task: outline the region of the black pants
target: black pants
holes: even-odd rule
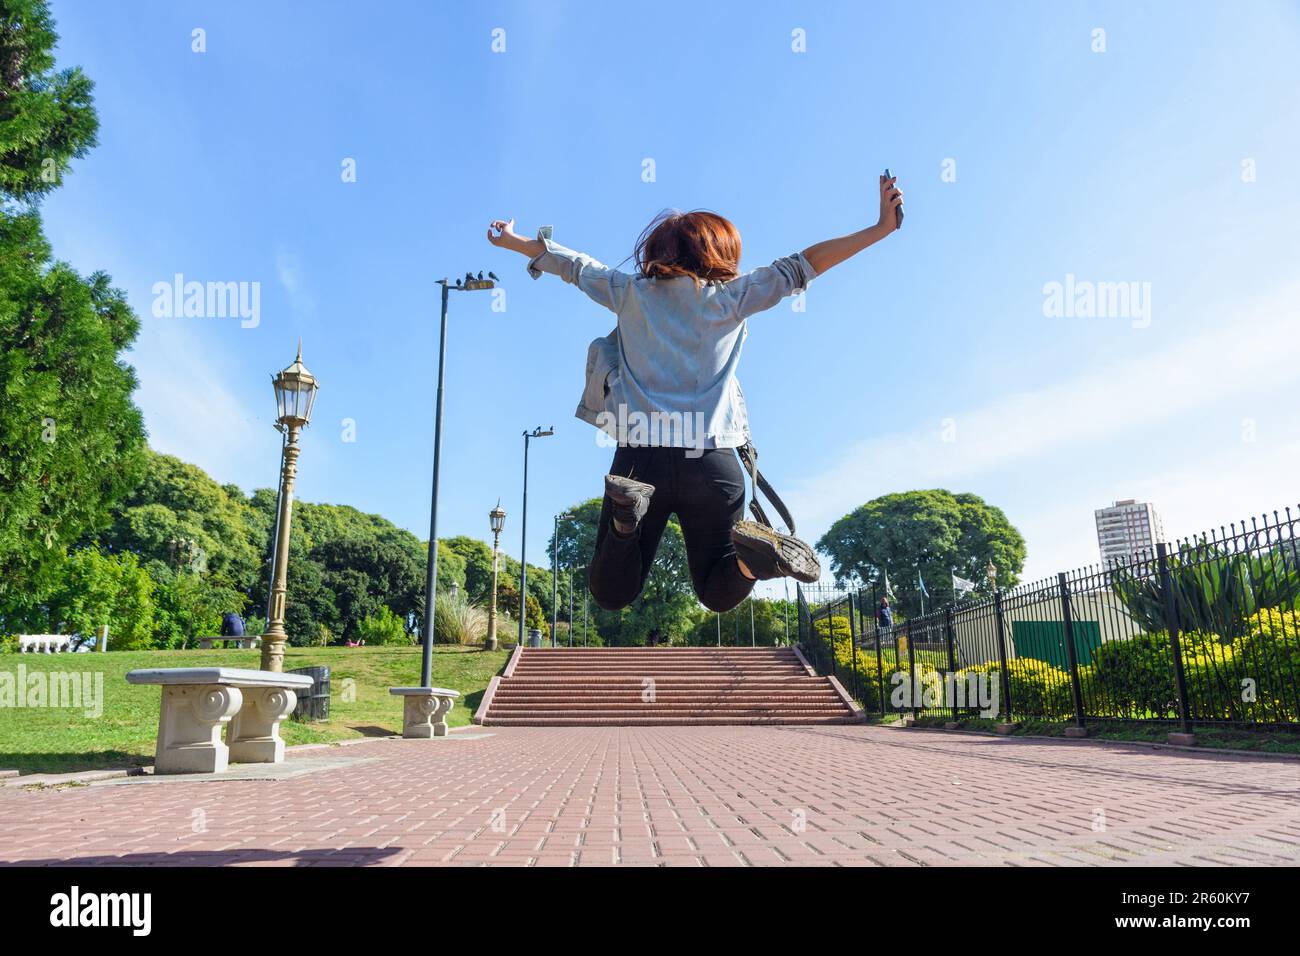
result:
[[[749,595],[755,582],[740,572],[729,532],[744,512],[745,487],[743,473],[733,449],[688,450],[677,447],[618,447],[609,473],[648,483],[656,488],[648,511],[633,535],[621,538],[611,526],[612,506],[607,496],[604,500],[589,577],[590,590],[598,605],[610,611],[628,606],[643,589],[669,516],[676,512],[683,535],[689,568],[696,594],[708,609],[719,612],[733,609]]]

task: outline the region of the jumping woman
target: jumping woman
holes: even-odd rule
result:
[[[613,610],[628,606],[642,590],[670,515],[678,514],[695,591],[707,609],[722,612],[740,605],[758,580],[790,576],[807,583],[820,577],[819,561],[805,541],[774,531],[756,506],[759,522],[743,521],[745,486],[737,449],[758,484],[745,406],[736,373],[749,317],[806,288],[811,280],[889,235],[898,227],[902,194],[893,178],[879,177],[879,222],[852,234],[824,241],[748,273],[740,274],[741,236],[731,221],[707,211],[661,213],[641,234],[634,251],[636,273],[624,273],[552,241],[547,226],[532,240],[516,234],[513,220],[493,220],[486,236],[493,245],[527,255],[529,275],[555,274],[617,316],[616,331],[592,344],[588,360],[588,383],[578,415],[619,439],[608,475],[589,578],[591,594],[602,608]],[[625,426],[627,422],[673,423],[667,434]]]

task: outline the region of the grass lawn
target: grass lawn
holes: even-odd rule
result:
[[[17,675],[20,663],[29,675],[39,671],[103,673],[102,715],[88,718],[82,710],[45,707],[0,707],[0,769],[18,769],[24,773],[55,773],[152,763],[161,695],[159,686],[130,686],[124,678],[127,671],[140,668],[215,666],[259,668],[259,650],[190,650],[48,655],[0,655],[0,671]],[[327,648],[290,648],[286,649],[285,669],[325,665],[331,669],[331,720],[308,724],[286,719],[280,731],[288,745],[400,733],[403,700],[388,693],[388,687],[419,685],[421,651],[419,647]],[[503,669],[510,652],[455,646],[438,646],[433,649],[432,685],[460,690],[461,697],[447,719],[451,726],[468,725],[491,678]],[[347,679],[354,681],[355,700],[342,700]]]

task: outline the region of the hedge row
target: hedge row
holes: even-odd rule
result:
[[[1290,723],[1300,722],[1300,624],[1293,612],[1267,608],[1260,612],[1249,635],[1224,644],[1216,635],[1183,634],[1180,639],[1192,719]],[[1165,633],[1150,633],[1100,644],[1090,665],[1078,669],[1085,716],[1139,719],[1171,719],[1178,716],[1177,691],[1169,636]],[[1075,715],[1068,671],[1031,657],[1009,660],[1007,670],[1015,716],[1065,721]],[[856,661],[859,698],[870,711],[878,709],[882,676],[887,709],[892,709],[890,695],[895,686],[893,674],[908,672],[907,657],[897,660],[892,648],[886,649],[879,675],[875,651],[858,648]],[[828,628],[824,620],[815,627],[822,640],[831,637],[839,674],[852,674],[848,621],[840,616]],[[976,673],[1000,680],[1001,666],[996,661],[959,670],[955,677],[964,681]],[[919,680],[943,665],[942,655],[918,651],[916,662]]]

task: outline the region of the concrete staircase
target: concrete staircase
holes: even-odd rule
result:
[[[861,719],[861,713],[831,678],[813,676],[791,648],[569,648],[518,648],[503,676],[492,680],[474,721],[489,726],[617,726],[853,723]]]

